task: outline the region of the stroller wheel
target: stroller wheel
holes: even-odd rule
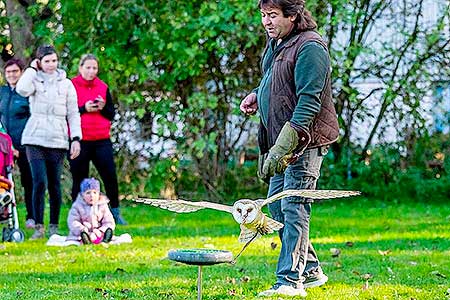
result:
[[[18,229],[13,229],[10,234],[10,239],[8,239],[12,242],[23,242],[25,237],[24,232],[22,230]]]
[[[2,231],[2,242],[6,242],[10,241],[11,231],[12,230],[6,227],[4,227]]]

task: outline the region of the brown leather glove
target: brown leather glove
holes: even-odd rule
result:
[[[266,160],[265,160],[260,178],[267,177],[272,177],[276,173],[283,173],[289,164],[295,162],[308,146],[311,140],[310,134],[302,128],[297,126],[294,128],[290,122],[286,122],[278,136],[274,146],[272,146]]]

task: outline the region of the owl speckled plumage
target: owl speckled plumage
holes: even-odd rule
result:
[[[194,202],[183,200],[156,199],[142,198],[132,200],[136,202],[148,204],[166,209],[172,211],[180,213],[184,213],[196,211],[201,209],[208,208],[231,213],[236,222],[240,224],[241,232],[239,238],[239,242],[246,243],[261,235],[272,233],[282,228],[283,224],[274,220],[263,213],[261,209],[266,205],[285,197],[296,196],[317,200],[320,199],[326,199],[355,196],[360,194],[360,192],[354,191],[326,190],[287,190],[281,192],[266,199],[259,199],[255,200],[247,199],[242,199],[238,200],[231,206],[205,201]]]

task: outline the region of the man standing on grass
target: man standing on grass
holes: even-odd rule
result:
[[[262,66],[263,76],[258,87],[243,99],[240,106],[241,111],[248,114],[260,113],[260,126],[258,136],[260,155],[258,174],[263,180],[269,183],[268,197],[287,189],[315,189],[320,173],[321,164],[330,144],[337,140],[339,131],[336,113],[332,100],[330,73],[330,60],[326,43],[315,30],[317,26],[310,13],[305,7],[305,0],[260,0],[258,5],[261,12],[261,18],[268,37],[267,45],[262,58]],[[299,197],[288,197],[270,204],[269,208],[273,218],[284,224],[284,228],[279,232],[282,245],[276,271],[277,281],[271,288],[261,293],[260,296],[283,295],[306,297],[306,289],[324,284],[329,279],[323,273],[314,249],[309,241],[309,227],[311,207],[311,200]]]

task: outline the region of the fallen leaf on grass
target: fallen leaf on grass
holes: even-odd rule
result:
[[[348,247],[353,247],[354,243],[350,241],[349,241],[344,244]]]
[[[230,290],[229,289],[228,294],[231,296],[235,296],[236,294],[236,290],[234,289]]]
[[[373,275],[369,273],[365,273],[367,274],[363,274],[362,277],[361,275],[362,279],[367,280],[371,279],[372,277],[373,279]]]
[[[331,256],[333,257],[337,257],[341,254],[341,250],[337,248],[330,248]]]
[[[103,289],[104,288],[95,288],[95,291],[103,294],[101,295],[105,298],[109,296],[109,292],[108,291]]]
[[[391,250],[389,249],[387,250],[378,250],[378,253],[383,256],[386,256],[391,253]]]
[[[438,271],[432,271],[431,274],[442,278],[447,278],[446,275],[443,274]]]
[[[236,279],[234,278],[227,277],[226,280],[227,282],[233,284],[233,285],[236,284]]]
[[[241,278],[241,282],[242,282],[246,283],[250,281],[250,277],[248,276],[244,276]]]
[[[276,249],[277,245],[277,243],[273,242],[271,244],[271,249],[274,250]]]
[[[408,245],[412,247],[416,247],[418,244],[418,242],[414,241],[408,241]]]
[[[118,268],[114,271],[117,273],[126,273],[126,271],[125,270],[121,268]]]

